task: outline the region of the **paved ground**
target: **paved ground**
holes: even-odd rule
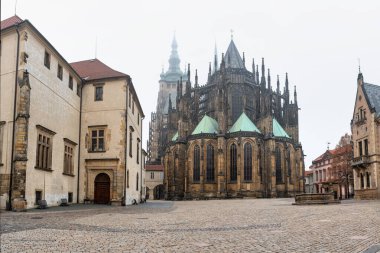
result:
[[[241,199],[237,200],[222,200],[174,202],[156,201],[136,206],[122,207],[83,205],[29,211],[25,213],[1,212],[1,252],[365,252],[380,252],[380,201],[346,201],[339,205],[309,206],[291,206],[293,199]]]

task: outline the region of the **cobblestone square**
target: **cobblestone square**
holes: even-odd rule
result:
[[[25,213],[1,212],[1,252],[378,252],[380,248],[380,201],[344,201],[340,205],[292,206],[293,199],[232,199],[230,200],[186,201],[171,202],[167,201],[153,201],[135,206],[120,207],[88,205],[73,205],[69,207],[50,208],[46,210],[31,210]]]

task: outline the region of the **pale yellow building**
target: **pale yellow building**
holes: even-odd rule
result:
[[[145,168],[145,174],[146,194],[146,198],[151,200],[156,199],[160,199],[164,198],[164,188],[163,184],[164,176],[164,166],[160,164],[158,165],[147,164]]]
[[[380,86],[364,82],[362,73],[359,73],[357,83],[358,83],[352,122],[351,123],[352,137],[354,152],[354,157],[352,161],[354,183],[355,199],[380,199],[380,125]]]
[[[71,202],[82,202],[86,199],[100,203],[129,204],[140,201],[141,195],[141,139],[143,112],[129,76],[113,70],[96,59],[73,64],[69,64],[49,42],[29,21],[14,16],[1,22],[0,144],[0,208],[31,208],[36,206],[40,200],[46,200],[48,206],[59,205],[63,198]],[[99,67],[94,75],[93,63]]]

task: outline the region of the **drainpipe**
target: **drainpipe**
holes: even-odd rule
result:
[[[85,81],[81,80],[80,91],[80,104],[79,121],[79,132],[78,153],[77,178],[77,204],[79,204],[79,193],[80,175],[80,161],[81,155],[80,157],[81,145],[81,128],[82,110],[82,98],[84,82]],[[87,189],[86,190],[87,192]]]
[[[16,121],[16,108],[17,92],[18,84],[19,56],[20,36],[18,23],[17,25],[16,23],[17,41],[17,46],[16,61],[15,82],[14,102],[13,119],[12,141],[11,150],[11,163],[10,180],[9,187],[8,206],[8,210],[12,210],[12,194],[13,180],[14,162],[14,158],[15,138],[15,131],[16,125],[15,127]]]
[[[127,157],[128,157],[127,153],[127,149],[128,143],[127,144],[128,132],[128,96],[129,84],[131,81],[130,77],[127,77],[127,81],[126,79],[127,84],[126,93],[126,97],[125,102],[126,100],[125,123],[125,129],[124,148],[125,161],[124,172],[124,190],[123,188],[124,195],[123,200],[124,198],[122,205],[126,206],[126,198],[127,192],[126,188],[127,184]]]

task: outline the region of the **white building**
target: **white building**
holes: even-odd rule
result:
[[[142,121],[144,115],[132,82],[128,75],[113,70],[96,59],[70,64],[29,21],[14,16],[1,22],[0,147],[0,208],[10,207],[22,209],[35,207],[39,200],[46,200],[48,205],[59,205],[62,199],[66,199],[70,202],[82,202],[86,199],[100,203],[122,204],[125,198],[126,205],[141,199],[141,178],[142,173],[141,146]]]

